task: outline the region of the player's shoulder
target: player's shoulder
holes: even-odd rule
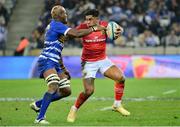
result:
[[[104,26],[107,27],[108,23],[108,22],[104,20],[100,20],[102,21],[99,21],[99,24]]]
[[[63,23],[59,21],[51,20],[50,25],[55,27],[60,26],[64,26],[66,24],[63,24]]]

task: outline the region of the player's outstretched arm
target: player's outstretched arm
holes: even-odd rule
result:
[[[98,31],[104,30],[107,29],[103,26],[97,25],[99,26],[94,26],[87,29],[84,29],[78,30],[74,28],[70,29],[67,33],[67,35],[71,37],[75,37],[79,38],[87,35],[93,32]]]

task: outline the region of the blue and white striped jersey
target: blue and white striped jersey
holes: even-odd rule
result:
[[[71,28],[70,28],[62,23],[63,22],[52,20],[49,25],[48,25],[46,29],[45,38],[44,47],[42,52],[40,56],[38,57],[41,59],[47,59],[47,58],[53,61],[58,63],[61,57],[61,53],[64,46],[64,44],[63,44],[66,38],[65,37],[67,33]]]

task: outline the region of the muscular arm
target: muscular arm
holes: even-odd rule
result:
[[[71,37],[75,37],[79,38],[87,35],[95,31],[99,31],[107,29],[103,26],[97,25],[98,26],[94,26],[87,29],[84,29],[78,30],[74,28],[70,29],[67,33],[67,35]]]
[[[87,29],[83,29],[79,30],[73,28],[71,29],[67,32],[67,34],[68,36],[73,37],[79,38],[89,34],[93,32],[93,29],[91,28]]]
[[[70,80],[71,78],[69,71],[68,71],[64,65],[62,57],[61,57],[59,61],[60,66],[63,71],[63,73],[59,74],[60,78],[64,78],[65,77]]]
[[[62,70],[65,70],[66,69],[64,65],[62,57],[61,57],[59,61],[60,66]]]

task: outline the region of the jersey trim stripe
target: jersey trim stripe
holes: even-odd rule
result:
[[[45,41],[44,43],[45,45],[49,45],[58,44],[62,47],[64,46],[64,44],[57,40],[55,41]]]
[[[48,59],[49,59],[57,63],[59,63],[59,61],[53,58],[50,58],[43,55],[40,55],[39,58]]]
[[[47,47],[43,49],[47,52],[53,50],[53,49],[59,53],[61,53],[62,48],[61,46],[61,49],[59,49],[55,47]]]
[[[68,28],[64,33],[65,37],[67,33],[71,28]]]
[[[55,53],[47,52],[43,52],[42,55],[46,54],[45,55],[45,56],[49,56],[55,58],[56,59],[60,59],[59,55],[53,54]]]

